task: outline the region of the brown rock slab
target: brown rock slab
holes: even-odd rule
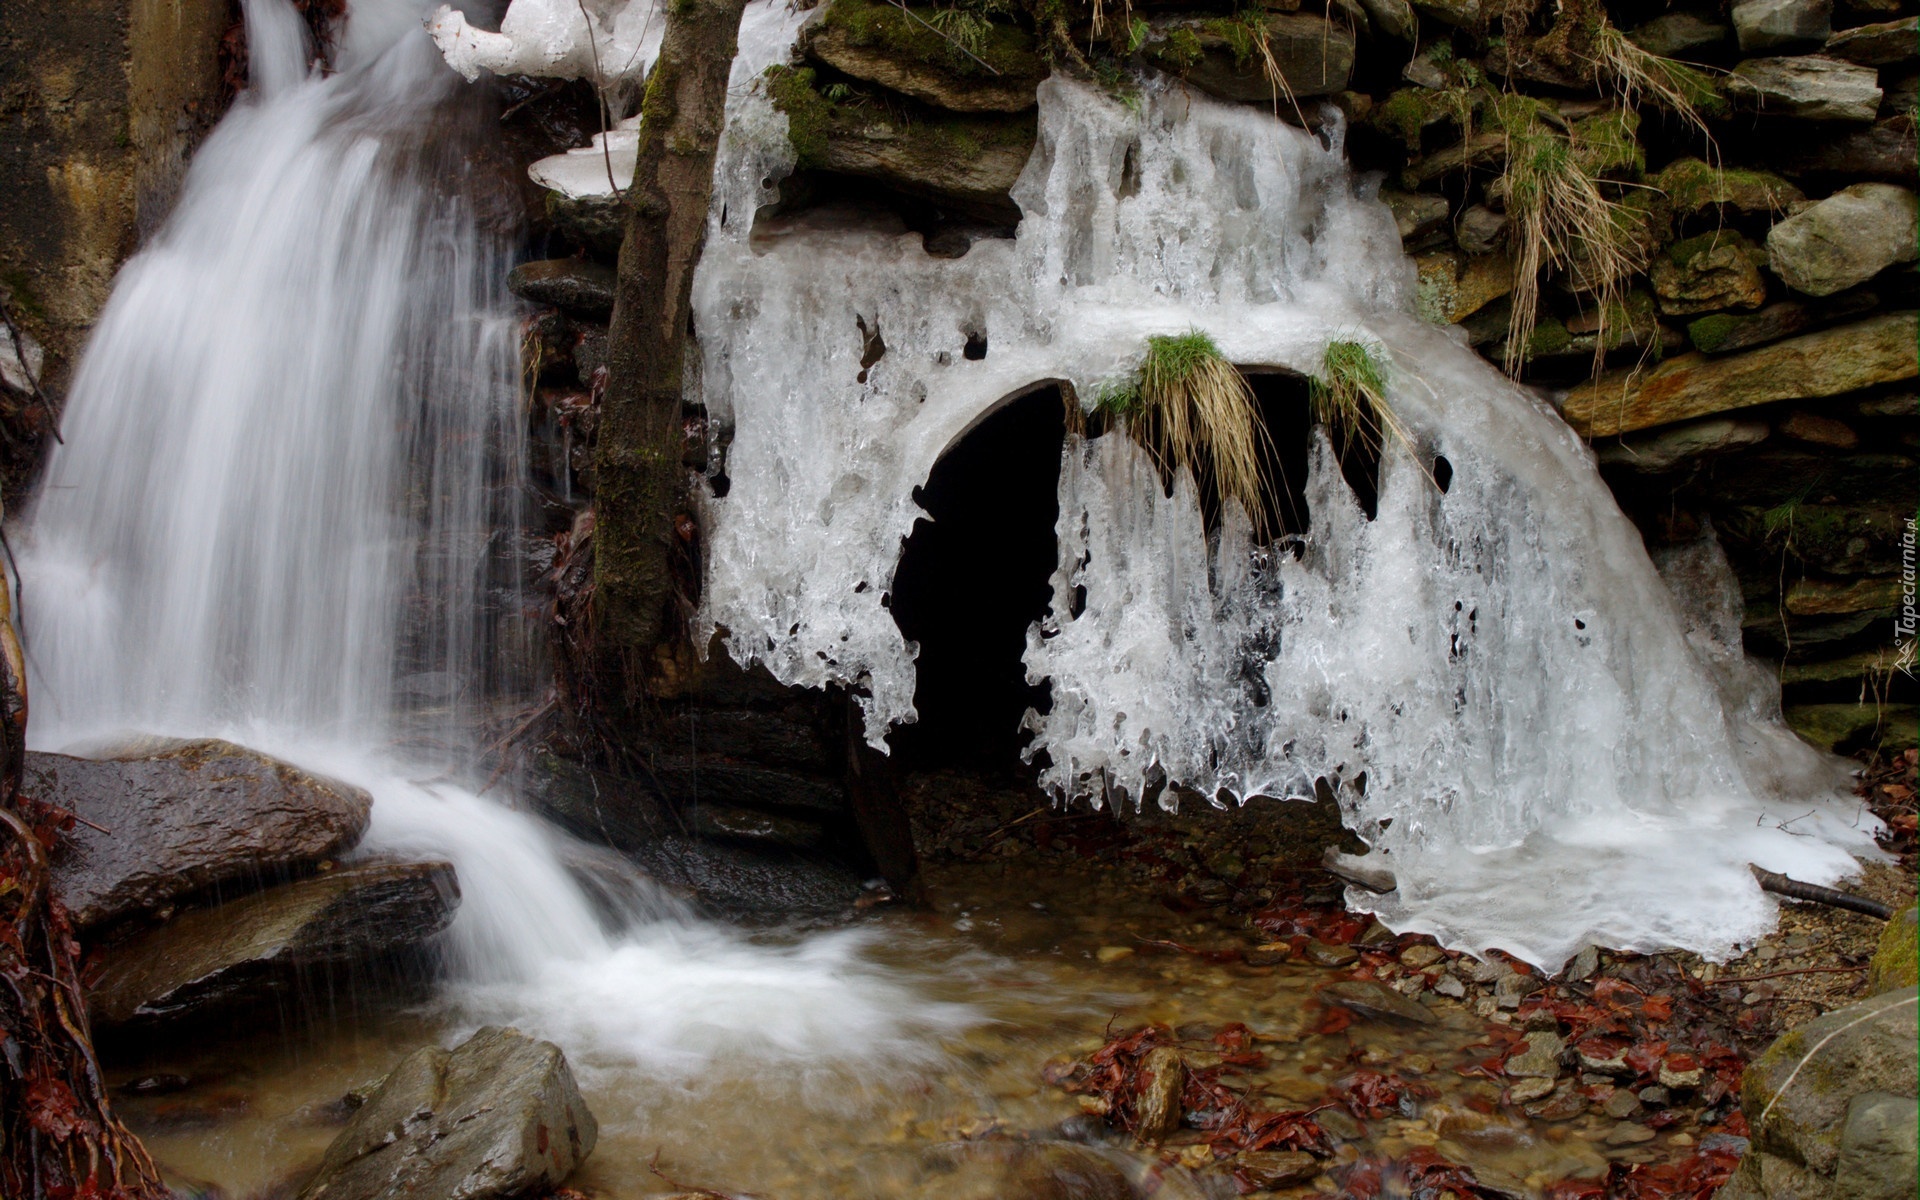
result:
[[[1849,581],[1828,581],[1803,579],[1797,581],[1788,588],[1785,601],[1787,612],[1797,616],[1809,616],[1890,610],[1901,601],[1902,585],[1899,579],[1869,579]]]
[[[1264,59],[1258,51],[1245,52],[1255,35],[1231,27],[1241,18],[1178,18],[1156,21],[1145,50],[1145,57],[1156,66],[1185,78],[1192,86],[1226,100],[1287,106],[1286,97],[1326,96],[1346,88],[1354,64],[1355,40],[1349,29],[1320,15],[1297,13],[1267,13],[1262,26],[1268,51],[1286,86],[1278,89],[1265,74]]]
[[[100,1026],[148,1025],[242,1007],[297,988],[306,975],[379,959],[416,945],[447,926],[459,897],[453,869],[446,863],[373,863],[348,867],[253,894],[214,908],[192,910],[106,951],[102,973],[88,996],[91,1015]]]
[[[63,838],[54,860],[54,882],[78,929],[85,930],[131,915],[157,911],[192,893],[222,885],[258,886],[263,877],[302,869],[352,848],[367,828],[372,800],[364,791],[222,740],[175,742],[107,758],[79,758],[60,754],[28,753],[23,788],[37,798],[74,813],[85,821]]]
[[[1342,981],[1321,988],[1318,994],[1323,1001],[1340,1005],[1365,1018],[1396,1021],[1410,1024],[1429,1025],[1437,1023],[1437,1019],[1424,1005],[1378,984],[1368,981]]]
[[[1245,1154],[1237,1159],[1235,1173],[1256,1191],[1273,1191],[1306,1183],[1320,1175],[1323,1169],[1319,1160],[1307,1153],[1264,1151]]]
[[[1143,1143],[1160,1143],[1179,1126],[1182,1116],[1181,1096],[1185,1083],[1185,1067],[1178,1052],[1170,1047],[1159,1047],[1150,1051],[1142,1061],[1141,1068],[1145,1081],[1136,1106],[1136,1134]]]
[[[1802,411],[1795,411],[1779,424],[1778,433],[1798,441],[1841,449],[1855,449],[1860,443],[1860,437],[1850,426],[1836,419]]]
[[[1048,75],[1048,67],[1036,52],[1031,34],[1010,23],[992,22],[972,55],[964,52],[933,29],[939,10],[930,7],[913,13],[873,0],[834,0],[803,35],[803,53],[853,78],[871,82],[937,107],[959,112],[1020,112],[1035,106],[1037,84]]]
[[[1778,342],[1735,355],[1712,357],[1693,352],[1669,360],[1650,370],[1614,372],[1568,392],[1562,409],[1568,422],[1585,436],[1597,438],[1766,403],[1819,398],[1914,377],[1920,370],[1915,351],[1920,322],[1912,311],[1890,314]]]

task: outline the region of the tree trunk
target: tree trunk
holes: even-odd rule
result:
[[[646,665],[662,643],[681,634],[697,588],[697,525],[687,511],[682,367],[692,341],[690,292],[707,229],[715,159],[744,0],[677,0],[668,7],[663,46],[646,82],[629,221],[620,255],[609,345],[609,373],[597,437],[595,554],[593,616],[598,699],[615,711],[634,705],[644,684]]]
[[[115,1119],[92,1043],[79,974],[79,949],[51,885],[50,852],[62,827],[71,827],[71,817],[21,793],[27,714],[24,656],[12,622],[10,584],[0,571],[0,1052],[0,1196],[30,1200],[56,1196],[79,1196],[107,1200],[164,1200],[171,1195],[141,1144]]]

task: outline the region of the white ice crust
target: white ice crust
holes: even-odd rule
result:
[[[1025,215],[1014,240],[982,240],[959,260],[929,257],[917,234],[806,221],[751,236],[754,217],[792,167],[783,121],[757,89],[735,90],[696,298],[705,394],[731,490],[711,502],[703,631],[724,630],[730,652],[791,684],[856,688],[875,746],[891,724],[913,720],[914,656],[885,607],[903,541],[922,512],[911,497],[941,454],[998,405],[1037,386],[1064,381],[1084,396],[1137,363],[1148,335],[1203,328],[1236,364],[1312,372],[1330,339],[1364,341],[1390,365],[1390,398],[1418,446],[1386,456],[1376,519],[1363,514],[1322,441],[1312,456],[1309,529],[1299,559],[1255,548],[1237,511],[1210,547],[1188,480],[1168,495],[1123,438],[1069,439],[1062,467],[1054,607],[1028,635],[1028,678],[1051,683],[1052,711],[1028,718],[1056,795],[1138,799],[1161,773],[1205,796],[1311,798],[1320,777],[1401,884],[1390,896],[1349,895],[1390,922],[1476,951],[1495,946],[1552,967],[1588,943],[1726,954],[1770,928],[1775,911],[1745,867],[1748,862],[1827,883],[1853,871],[1873,820],[1844,797],[1844,768],[1786,733],[1772,692],[1731,644],[1694,629],[1596,472],[1590,451],[1547,404],[1408,311],[1413,276],[1387,211],[1330,146],[1263,113],[1150,82],[1134,106],[1058,77],[1040,87],[1040,142],[1012,194]],[[1724,593],[1725,561],[1712,546],[1696,554],[1689,597]],[[863,373],[861,321],[880,330],[886,354]],[[1453,477],[1444,495],[1427,476],[1433,455],[1447,457]],[[969,335],[987,339],[983,360],[961,355]],[[1064,601],[1078,587],[1087,598],[1077,618]]]
[[[471,25],[464,14],[444,3],[428,18],[427,27],[448,63],[471,82],[483,72],[575,79],[594,79],[605,85],[642,78],[656,55],[664,23],[658,16],[656,0],[511,0],[496,32]]]

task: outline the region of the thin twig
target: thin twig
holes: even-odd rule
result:
[[[46,411],[49,422],[49,430],[57,443],[65,444],[59,429],[58,418],[51,401],[44,391],[35,371],[29,366],[21,333],[11,314],[4,305],[0,305],[0,318],[6,325],[14,350],[15,355],[35,397]]]
[[[622,193],[616,182],[611,164],[611,156],[609,140],[609,111],[606,96],[605,78],[602,69],[592,22],[583,0],[576,0],[586,28],[590,51],[594,64],[596,97],[601,129],[600,138],[606,172],[610,190],[617,200]]]
[[[1868,970],[1868,966],[1837,966],[1782,970],[1755,975],[1718,978],[1705,982],[1710,986],[1733,983],[1746,983],[1799,975],[1831,973],[1859,972]]]

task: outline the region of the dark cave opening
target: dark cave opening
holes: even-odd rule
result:
[[[890,609],[905,638],[920,643],[915,700],[919,722],[894,729],[889,738],[903,767],[963,769],[998,774],[1018,770],[1018,751],[1027,739],[1019,724],[1028,707],[1046,709],[1048,688],[1026,684],[1021,660],[1028,626],[1047,612],[1057,557],[1057,490],[1065,427],[1062,391],[1050,385],[1016,398],[989,415],[940,458],[914,497],[931,516],[917,521],[904,546],[890,594]]]

